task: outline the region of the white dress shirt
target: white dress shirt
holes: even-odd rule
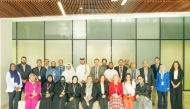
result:
[[[62,76],[65,76],[66,82],[68,82],[72,83],[72,77],[76,75],[75,70],[74,72],[71,68],[71,70],[67,70],[63,71]]]
[[[178,77],[178,70],[174,71],[174,79],[177,79]]]
[[[132,95],[130,96],[135,96],[135,92],[136,84],[133,80],[132,82],[132,86],[131,83],[126,83],[125,81],[125,85],[123,81],[123,94],[125,95],[130,93]]]
[[[81,64],[77,66],[76,70],[76,74],[78,78],[78,81],[80,84],[83,79],[86,83],[87,76],[90,74],[90,69],[88,65],[86,65],[86,74],[85,71],[85,65],[81,65]]]

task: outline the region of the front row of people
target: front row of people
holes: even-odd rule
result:
[[[82,88],[78,81],[78,77],[73,75],[72,79],[72,83],[68,84],[65,77],[61,76],[59,82],[55,83],[52,75],[48,75],[47,80],[42,86],[40,80],[38,82],[38,78],[33,72],[29,76],[29,81],[26,83],[24,91],[26,96],[24,98],[26,102],[25,109],[35,109],[36,105],[41,98],[39,109],[79,109],[79,102],[81,102],[83,109],[92,109],[94,101],[98,100],[100,105],[101,109],[116,109],[134,109],[133,103],[136,99],[139,103],[139,109],[148,109],[147,104],[149,97],[148,93],[149,93],[150,88],[147,83],[144,83],[144,78],[140,74],[137,78],[138,82],[137,86],[133,80],[132,82],[131,74],[127,73],[122,84],[118,74],[115,74],[112,79],[112,82],[108,83],[105,81],[105,77],[102,73],[99,77],[99,82],[93,84],[93,78],[90,74],[86,79],[86,83],[82,84]],[[9,93],[9,108],[12,109],[17,109],[18,105],[18,102],[20,94],[20,90],[22,86],[22,83],[20,75],[15,69],[15,64],[11,64],[10,69],[6,76],[8,86],[7,90]],[[164,96],[164,109],[168,108],[167,107],[167,92],[170,87],[169,73],[165,71],[164,65],[160,67],[160,73],[157,74],[160,79],[156,79],[156,85],[158,92],[159,97]],[[159,100],[159,105],[162,106],[162,100]],[[13,108],[13,100],[15,96],[15,103]],[[109,105],[107,104],[109,100]]]

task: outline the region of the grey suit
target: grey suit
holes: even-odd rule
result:
[[[94,83],[95,81],[95,76],[96,78],[95,72],[96,74],[95,70],[95,66],[93,66],[92,68],[91,66],[90,74],[93,78]],[[98,79],[100,75],[103,74],[104,74],[104,67],[99,66],[98,71]]]
[[[137,85],[138,83],[137,77],[141,74],[140,73],[139,68],[138,70],[137,68],[135,71],[136,72],[135,77],[135,81]],[[132,77],[132,69],[128,69],[126,73],[130,73]]]

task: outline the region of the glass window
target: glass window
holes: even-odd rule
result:
[[[159,28],[159,18],[137,18],[137,39],[159,39],[159,31],[160,33]]]
[[[189,77],[190,79],[190,72],[189,74],[190,70],[189,66],[190,58],[190,41],[188,40],[186,41],[185,42],[185,61],[184,59],[185,63],[184,76],[184,90],[190,90],[190,84],[189,86],[190,81]]]
[[[16,62],[16,40],[12,40],[12,63],[18,64]]]
[[[44,57],[44,41],[42,40],[18,40],[18,56],[17,60],[18,58],[17,62],[19,63],[21,62],[21,58],[22,56],[26,56],[27,58],[27,64],[31,65],[32,68],[36,67],[36,60],[38,59],[42,59],[43,61]]]
[[[12,22],[12,39],[16,39],[16,22]]]
[[[109,40],[88,40],[87,43],[87,64],[90,66],[94,66],[94,59],[97,58],[100,60],[100,66],[101,64],[101,60],[104,58],[106,58],[108,63],[109,62],[111,61],[111,41]]]
[[[179,61],[179,64],[180,62],[182,69],[183,67],[183,49],[182,45],[183,47],[183,42],[180,40],[162,40],[161,43],[161,63],[166,66],[167,71],[169,71],[174,61]]]
[[[44,21],[31,21],[26,22],[17,22],[17,38],[20,39],[44,39]]]
[[[73,40],[73,66],[76,68],[79,64],[80,57],[81,58],[85,58],[86,60],[86,40]]]
[[[167,17],[169,18],[165,17],[167,18],[161,18],[161,38],[164,39],[182,39],[183,37],[183,18],[181,17]]]
[[[136,37],[136,22],[135,18],[126,18],[128,19],[124,18],[119,18],[117,19],[113,19],[112,22],[112,39],[135,39]]]
[[[58,66],[58,61],[59,59],[63,59],[65,65],[65,63],[72,63],[72,41],[70,40],[46,40],[46,49],[45,47],[46,51],[45,49],[46,53],[46,57],[45,58],[49,59],[50,63],[51,61],[55,61],[57,66]]]
[[[45,38],[48,39],[72,39],[72,20],[65,20],[63,21],[46,21],[45,24]]]
[[[135,51],[136,52],[135,40],[113,40],[112,43],[112,61],[114,64],[114,66],[118,66],[118,60],[121,59],[125,60],[127,57],[130,61],[131,62],[135,62],[135,57],[136,59],[135,53],[136,55]]]
[[[185,37],[186,39],[190,39],[190,17],[185,17],[185,24],[184,22],[185,26]]]
[[[147,59],[149,66],[154,63],[154,59],[155,57],[159,57],[160,52],[159,48],[160,48],[159,44],[159,40],[137,40],[137,68],[142,68],[142,63],[145,59],[146,61]]]
[[[86,20],[74,20],[73,23],[73,39],[86,39]]]
[[[111,19],[105,19],[99,20],[99,19],[97,20],[87,20],[87,39],[111,39]]]

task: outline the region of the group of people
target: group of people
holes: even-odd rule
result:
[[[171,68],[169,72],[166,69],[164,65],[160,64],[160,60],[157,56],[154,60],[156,62],[149,67],[148,65],[148,61],[144,60],[142,63],[143,68],[137,69],[136,67],[136,63],[134,62],[129,63],[129,59],[125,59],[124,62],[121,58],[118,62],[119,65],[115,67],[112,61],[107,66],[107,60],[102,58],[102,65],[99,65],[99,59],[94,59],[94,66],[90,68],[85,62],[85,58],[80,58],[80,64],[76,68],[76,72],[71,63],[63,64],[63,59],[58,60],[58,66],[56,66],[56,62],[54,61],[51,62],[51,66],[49,66],[49,60],[47,59],[44,60],[44,65],[43,67],[41,58],[36,61],[37,67],[31,69],[30,65],[26,64],[27,60],[27,57],[21,57],[21,64],[15,65],[14,63],[10,64],[10,68],[6,76],[7,90],[9,97],[9,109],[18,109],[18,101],[21,100],[21,95],[23,91],[25,95],[24,99],[26,102],[25,109],[34,109],[40,99],[40,104],[39,109],[79,109],[79,102],[81,102],[83,109],[92,109],[93,104],[96,100],[100,102],[99,103],[101,109],[134,109],[133,101],[138,101],[138,109],[148,109],[147,103],[151,98],[154,106],[155,102],[155,98],[150,96],[156,96],[156,92],[157,90],[158,102],[158,109],[167,109],[168,105],[167,97],[170,90],[171,109],[183,109],[182,102],[182,84],[184,73],[178,61],[174,61]],[[14,105],[12,104],[14,99]]]

